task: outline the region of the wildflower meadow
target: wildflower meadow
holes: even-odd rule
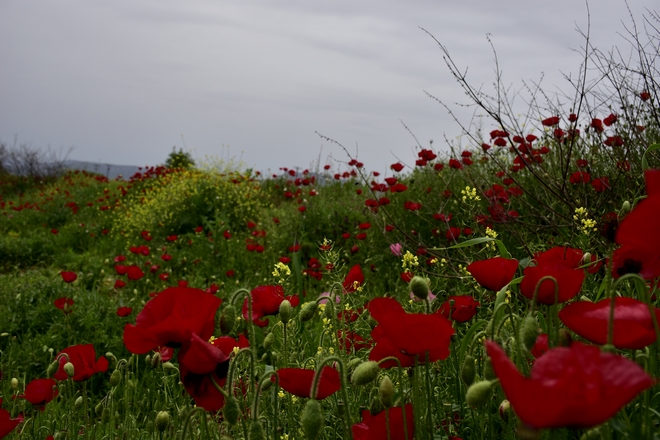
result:
[[[660,274],[660,93],[657,32],[632,38],[635,62],[598,51],[586,39],[583,64],[566,94],[555,98],[540,89],[529,89],[527,113],[515,113],[511,93],[496,80],[496,94],[488,94],[468,83],[445,46],[438,46],[457,82],[483,117],[476,126],[457,123],[462,137],[442,148],[417,143],[416,154],[377,171],[347,154],[345,161],[319,162],[305,169],[292,162],[272,172],[196,164],[182,153],[173,152],[166,166],[146,167],[135,175],[113,180],[80,170],[38,176],[13,174],[0,166],[0,439],[350,439],[357,440],[604,439],[660,439],[660,310],[657,297]]]

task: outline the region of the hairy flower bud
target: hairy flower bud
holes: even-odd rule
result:
[[[83,396],[79,396],[75,401],[74,404],[75,408],[80,408],[82,405],[84,401],[83,398]]]
[[[270,332],[264,339],[263,346],[266,350],[269,350],[273,343],[275,339],[275,335],[274,332]]]
[[[236,319],[237,313],[235,307],[232,305],[227,305],[224,309],[220,317],[219,328],[220,326],[220,331],[223,335],[227,335],[231,333],[236,323]]]
[[[17,389],[18,387],[18,379],[16,378],[12,378],[11,381],[11,385],[13,389]]]
[[[562,347],[570,347],[572,344],[573,340],[569,330],[565,328],[561,328],[558,333],[559,335],[558,345]]]
[[[252,420],[250,425],[248,439],[251,440],[265,440],[266,438],[265,432],[261,423],[259,420]]]
[[[323,412],[320,403],[315,399],[309,399],[304,408],[301,417],[301,423],[304,432],[308,440],[314,440],[317,438],[323,427],[324,421]]]
[[[499,412],[500,416],[504,422],[508,422],[511,412],[511,406],[509,401],[505,399],[501,403],[499,407]]]
[[[484,380],[473,384],[468,388],[466,396],[466,402],[471,406],[477,408],[483,407],[488,401],[491,395],[492,390],[495,382],[487,380]]]
[[[471,355],[467,355],[462,366],[460,374],[463,382],[469,387],[474,381],[476,375],[476,371],[475,358]]]
[[[65,363],[63,368],[65,372],[69,378],[73,377],[75,374],[75,370],[74,365],[70,362],[66,362],[68,363]]]
[[[279,312],[280,318],[283,324],[287,324],[291,318],[292,308],[291,304],[288,300],[284,299],[280,304],[279,308]]]
[[[357,366],[352,375],[351,380],[353,384],[358,386],[365,385],[371,382],[376,379],[380,370],[377,362],[373,361],[362,362],[359,366]]]
[[[50,364],[47,370],[47,376],[50,377],[56,373],[59,367],[59,362],[60,361],[56,360]]]
[[[103,424],[107,424],[110,422],[111,414],[110,409],[107,407],[105,407],[104,409],[103,407],[101,419]]]
[[[229,424],[233,426],[238,422],[238,418],[240,413],[239,405],[237,400],[234,396],[230,396],[225,400],[225,404],[223,410],[223,415],[225,419]]]
[[[109,381],[111,386],[118,386],[121,381],[121,373],[119,369],[115,369],[111,375],[111,376]]]
[[[171,417],[168,411],[161,411],[156,415],[155,425],[158,431],[161,432],[165,431],[168,427],[171,421]]]
[[[159,367],[162,363],[162,358],[160,353],[158,352],[156,352],[151,359],[150,362],[149,362],[152,368],[155,368]]]
[[[97,416],[99,416],[101,415],[104,408],[103,403],[104,402],[101,402],[97,404],[94,410],[94,411]]]
[[[305,322],[310,320],[313,318],[316,311],[318,307],[318,303],[315,301],[304,304],[300,311],[299,318],[301,322]]]
[[[520,339],[527,350],[531,350],[535,343],[537,338],[540,333],[540,329],[537,320],[531,313],[524,318],[522,323],[520,327]]]
[[[423,300],[427,299],[428,295],[429,289],[428,281],[424,278],[419,276],[415,276],[410,280],[409,286],[413,294],[418,298]]]
[[[494,380],[498,377],[495,374],[494,369],[493,371],[492,361],[490,357],[486,357],[484,360],[483,369],[483,375],[486,380]]]
[[[626,214],[630,212],[631,210],[631,205],[629,201],[627,200],[625,201],[624,201],[621,208],[621,212],[622,214]]]
[[[381,402],[385,408],[389,408],[392,406],[395,390],[392,382],[388,375],[384,375],[381,380],[379,385],[378,394]]]

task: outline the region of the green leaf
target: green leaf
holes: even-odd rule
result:
[[[649,169],[650,167],[649,165],[646,157],[648,153],[660,149],[660,143],[656,144],[654,144],[650,146],[649,147],[644,153],[642,157],[641,164],[642,162],[642,170],[645,171]]]

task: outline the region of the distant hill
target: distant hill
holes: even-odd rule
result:
[[[73,160],[66,160],[62,163],[65,169],[79,170],[83,170],[100,174],[111,180],[121,176],[126,180],[127,180],[133,175],[140,170],[138,166],[118,165],[88,162]]]

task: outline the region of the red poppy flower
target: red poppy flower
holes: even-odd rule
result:
[[[32,380],[26,387],[23,395],[22,393],[19,397],[23,398],[30,402],[33,405],[42,407],[52,400],[58,395],[57,383],[54,379],[46,378]]]
[[[19,419],[11,419],[10,413],[6,410],[0,408],[0,439],[6,436],[10,433],[20,424],[21,420]]]
[[[450,168],[459,170],[463,169],[463,165],[457,160],[452,158],[452,159],[449,160],[448,164]],[[497,139],[495,143],[497,146]]]
[[[264,327],[268,325],[268,319],[263,319],[263,316],[279,314],[279,307],[283,300],[288,300],[294,308],[299,304],[299,300],[298,296],[289,296],[285,297],[282,286],[276,285],[267,285],[265,286],[259,286],[253,289],[250,294],[252,306],[252,320],[254,324],[260,327]],[[242,312],[243,316],[247,321],[249,312],[248,308],[247,297],[243,303]]]
[[[101,372],[106,372],[108,368],[108,361],[104,356],[100,356],[97,361],[93,344],[87,344],[85,345],[75,345],[62,350],[59,355],[59,366],[58,370],[53,377],[57,380],[66,380],[68,376],[64,369],[64,365],[69,361],[74,367],[74,373],[73,380],[77,382],[89,379],[93,374]],[[68,355],[68,360],[66,356],[60,356],[60,354],[64,354]]]
[[[74,282],[77,278],[77,274],[75,272],[67,271],[61,271],[60,274],[62,278],[65,283],[70,283]]]
[[[74,300],[70,298],[66,297],[62,297],[54,301],[54,303],[55,307],[63,311],[67,314],[71,312],[71,309],[74,303]]]
[[[637,273],[647,280],[653,279],[660,276],[660,232],[654,219],[660,218],[660,194],[652,190],[648,198],[638,203],[630,214],[621,221],[616,231],[616,243],[623,245],[613,252],[612,259],[612,275],[617,278],[627,273]],[[653,173],[646,173],[646,180],[652,184],[646,186],[654,189]]]
[[[456,240],[461,235],[462,231],[460,228],[456,227],[451,227],[446,231],[445,235],[447,240],[452,241]]]
[[[414,434],[414,424],[413,409],[411,404],[406,404],[404,408],[396,407],[392,407],[373,416],[369,410],[362,410],[362,422],[352,425],[352,432],[354,440],[380,440],[384,439],[397,440],[412,439]],[[403,419],[404,409],[405,407],[407,438],[404,429],[404,424]],[[389,420],[389,438],[388,433],[387,420]]]
[[[117,308],[116,313],[117,315],[121,317],[125,317],[131,314],[133,309],[129,307],[124,307],[126,306]]]
[[[494,342],[486,341],[486,349],[492,360],[493,368],[507,397],[519,418],[526,424],[536,429],[568,427],[587,428],[603,423],[618,412],[620,408],[632,400],[639,393],[656,382],[649,376],[634,362],[618,355],[602,352],[596,347],[575,342],[568,348],[560,347],[552,349],[536,360],[532,368],[530,378],[523,377],[502,349]]]
[[[549,350],[548,341],[548,334],[539,334],[533,346],[530,350],[530,353],[536,358],[540,357]]]
[[[136,265],[132,265],[127,268],[127,276],[130,280],[134,280],[135,281],[140,279],[144,276],[144,272]]]
[[[524,271],[524,277],[520,286],[521,292],[527,299],[533,299],[535,289],[541,278],[548,276],[555,278],[558,284],[558,303],[567,301],[577,295],[581,289],[585,275],[584,270],[577,268],[580,266],[583,254],[579,249],[556,247],[544,252],[535,255],[537,266],[528,266]],[[539,288],[536,300],[540,303],[550,305],[555,304],[555,284],[551,279],[545,279]]]
[[[541,121],[543,126],[554,126],[559,124],[560,119],[558,116],[554,116],[545,119]]]
[[[500,290],[512,280],[517,270],[519,264],[517,259],[507,259],[500,257],[495,257],[490,259],[473,262],[466,268],[480,285],[488,290],[496,292]]]
[[[222,300],[199,289],[193,288],[170,287],[160,293],[154,298],[147,302],[136,318],[136,325],[125,324],[123,338],[125,346],[133,354],[144,354],[157,347],[162,346],[177,348],[188,338],[190,333],[196,333],[203,339],[208,340],[212,335],[214,330],[216,309],[221,305]]]
[[[364,276],[359,263],[350,269],[343,282],[343,288],[345,293],[349,293],[353,292],[364,283]]]
[[[481,304],[469,295],[460,295],[458,296],[451,296],[442,304],[437,313],[439,313],[446,318],[461,323],[467,322],[475,316],[477,307]],[[450,305],[450,301],[453,301],[453,306]]]
[[[595,191],[599,193],[611,188],[610,182],[608,177],[600,177],[602,178],[597,178],[592,181],[591,184]]]
[[[614,309],[614,326],[613,345],[620,349],[641,349],[655,342],[656,337],[651,316],[647,305],[635,299],[623,297],[616,297]],[[566,326],[580,336],[593,343],[603,345],[607,343],[611,299],[605,299],[595,303],[585,301],[575,302],[563,308],[559,313],[559,317]],[[656,319],[660,322],[660,309],[655,307]]]
[[[116,280],[113,288],[120,289],[126,286],[126,283],[122,280]]]
[[[618,118],[618,116],[614,114],[611,114],[602,120],[606,127],[607,126],[609,127],[610,126],[616,122]]]
[[[591,177],[589,173],[585,171],[577,171],[575,172],[574,172],[570,175],[569,180],[571,184],[586,184],[590,182],[591,181]]]
[[[403,170],[404,166],[400,163],[395,163],[390,166],[390,168],[396,172],[399,172]]]
[[[391,298],[378,298],[369,302],[368,309],[378,324],[370,333],[376,344],[369,356],[370,360],[378,361],[388,356],[396,356],[401,362],[402,366],[413,366],[416,356],[419,362],[425,362],[427,351],[431,362],[444,359],[449,355],[450,338],[454,331],[450,322],[440,314],[407,314],[399,302]],[[397,365],[392,361],[387,361],[380,365],[384,368],[389,368]]]
[[[306,398],[311,398],[312,386],[313,379],[315,374],[314,370],[295,368],[285,368],[277,370],[277,374],[279,378],[279,386],[286,391],[296,396]],[[318,385],[317,394],[314,398],[317,400],[323,400],[338,391],[341,387],[341,383],[339,373],[334,369],[326,365],[322,370]],[[273,376],[271,380],[276,380]]]
[[[116,273],[121,276],[126,274],[128,270],[128,266],[116,264],[115,267]]]

